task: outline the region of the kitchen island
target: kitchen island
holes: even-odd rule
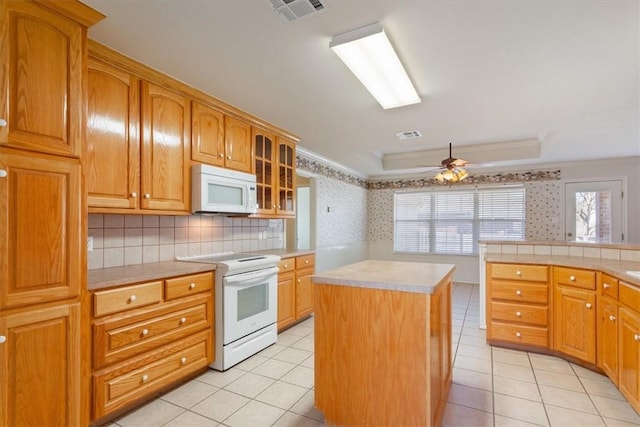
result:
[[[327,425],[436,426],[440,424],[451,383],[451,293],[454,265],[423,263],[367,260],[313,276],[315,295],[315,405],[323,412]]]

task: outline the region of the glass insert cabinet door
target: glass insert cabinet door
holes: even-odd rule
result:
[[[258,213],[267,214],[275,214],[274,170],[275,138],[269,134],[259,130],[254,130],[253,138],[255,153],[255,172],[257,180],[257,193]]]
[[[565,182],[565,240],[570,241],[595,243],[600,242],[625,242],[623,198],[623,180],[608,180],[604,181]]]
[[[296,163],[294,142],[282,138],[278,138],[278,200],[277,211],[279,215],[286,215],[295,216],[295,165]]]

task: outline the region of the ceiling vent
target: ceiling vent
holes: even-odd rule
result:
[[[419,131],[415,130],[413,131],[409,131],[396,133],[396,136],[401,140],[413,139],[422,137],[422,135]]]
[[[314,13],[321,12],[328,8],[327,0],[268,0],[276,12],[285,19],[290,22],[300,18]]]

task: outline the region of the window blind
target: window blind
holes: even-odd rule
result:
[[[478,253],[478,240],[524,240],[524,223],[525,193],[523,187],[501,187],[468,190],[440,191],[400,192],[394,194],[394,251],[409,253],[456,254],[469,255]]]

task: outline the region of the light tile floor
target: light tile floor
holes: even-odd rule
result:
[[[489,426],[502,427],[537,426],[569,427],[578,426],[605,426],[609,427],[640,426],[640,417],[624,399],[610,381],[605,377],[558,358],[532,353],[489,347],[485,342],[485,331],[478,329],[479,309],[478,286],[455,284],[453,292],[453,349],[455,356],[452,386],[443,421],[445,427]],[[110,426],[153,426],[192,427],[223,426],[237,427],[282,426],[322,426],[323,416],[313,405],[313,319],[309,319],[279,334],[278,343],[224,372],[209,371],[186,384],[111,422]]]

